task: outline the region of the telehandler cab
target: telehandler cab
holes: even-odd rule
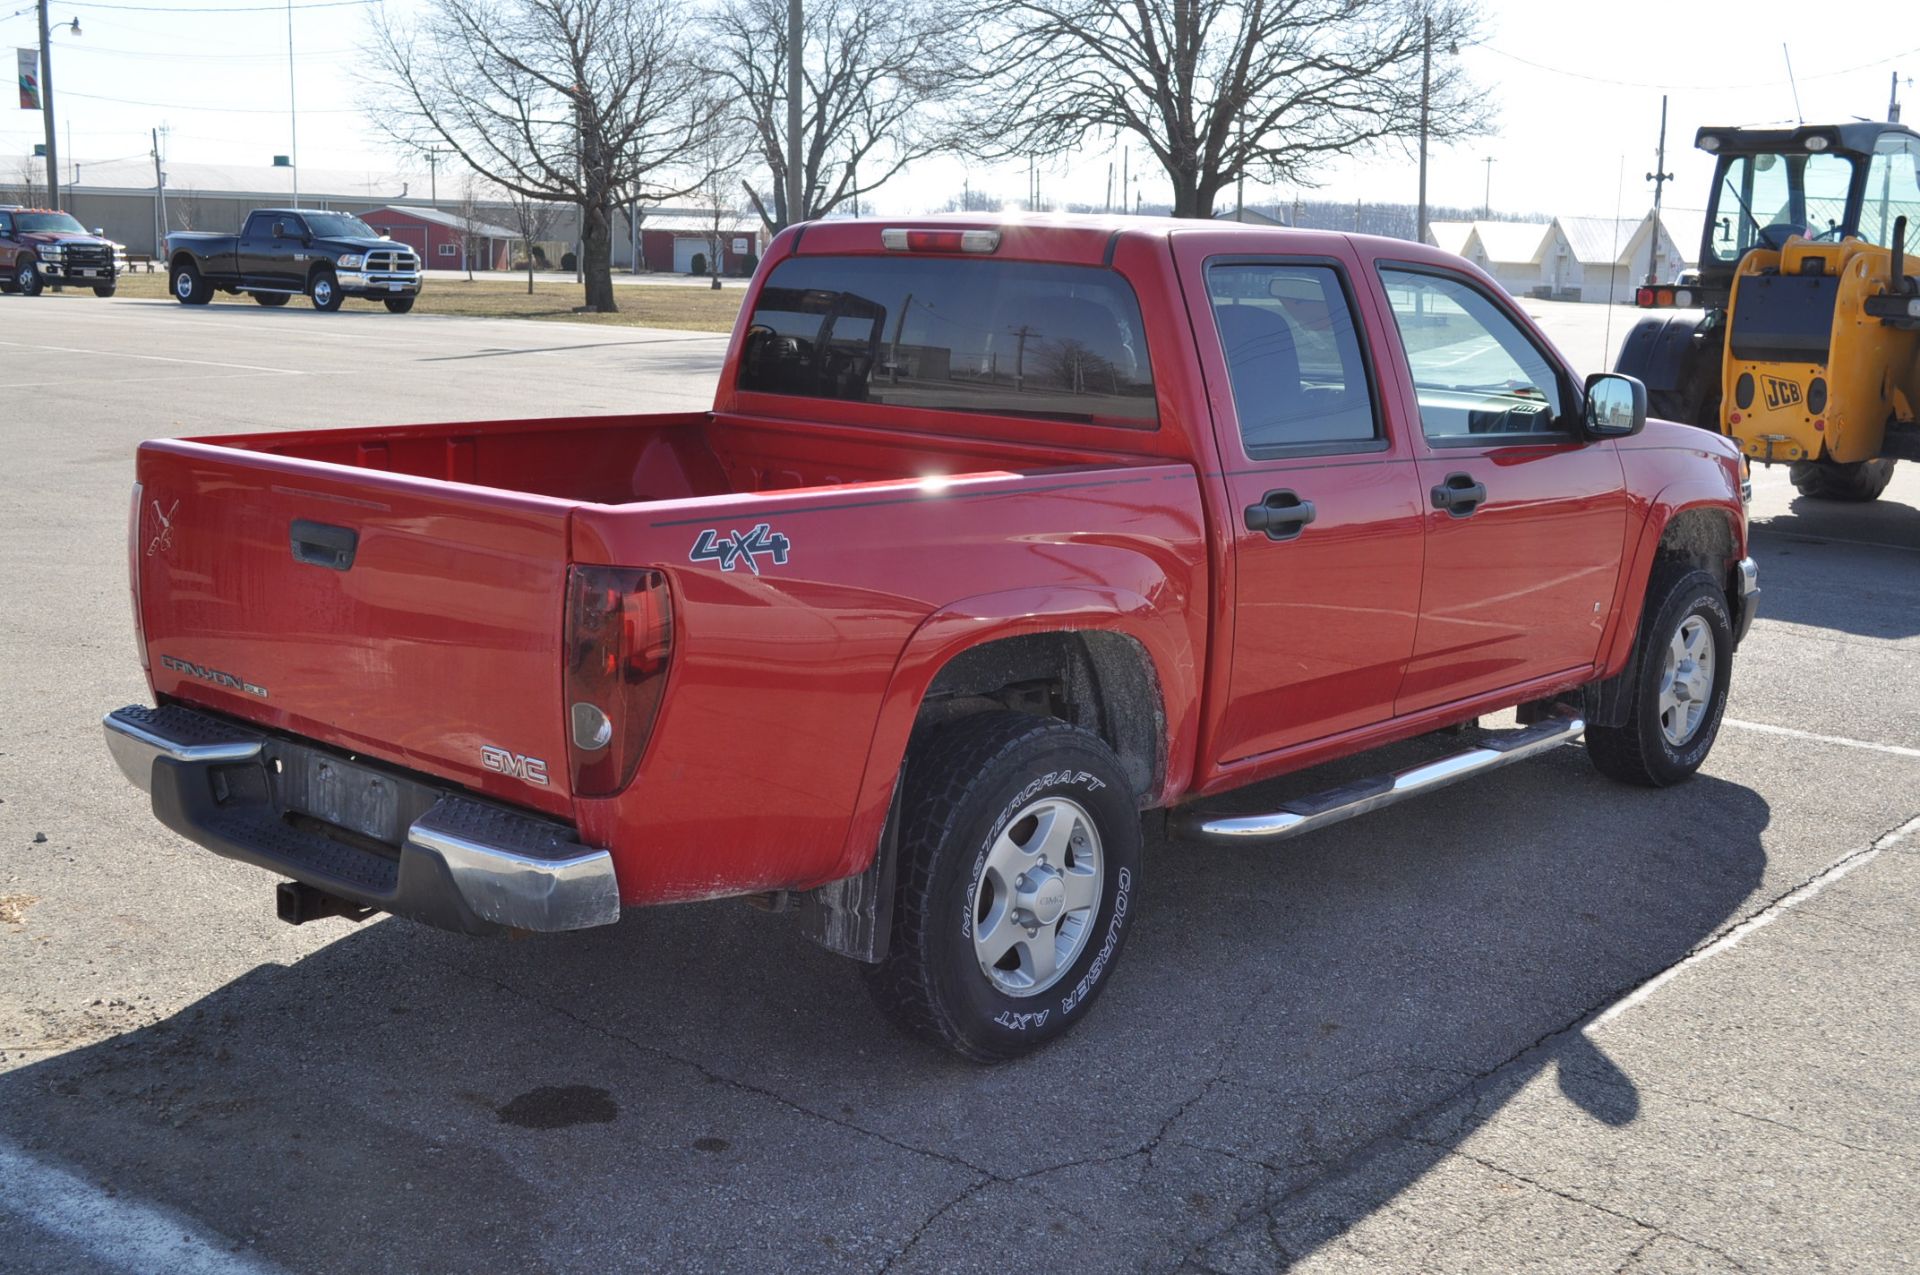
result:
[[[1643,318],[1627,337],[1615,369],[1646,382],[1652,414],[1726,433],[1752,462],[1789,464],[1794,485],[1806,496],[1868,502],[1887,488],[1895,459],[1920,460],[1920,284],[1907,274],[1907,257],[1920,248],[1920,135],[1897,124],[1859,122],[1786,128],[1701,128],[1695,145],[1717,158],[1696,276],[1637,290],[1638,305],[1665,312]]]

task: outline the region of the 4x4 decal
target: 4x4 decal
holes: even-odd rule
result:
[[[690,552],[690,562],[717,561],[722,571],[731,571],[742,562],[757,576],[760,572],[757,556],[770,553],[773,565],[785,566],[789,559],[790,541],[782,534],[771,532],[769,523],[759,523],[747,532],[733,532],[723,537],[713,529],[702,530]]]

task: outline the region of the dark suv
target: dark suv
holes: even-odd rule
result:
[[[0,292],[38,296],[47,283],[90,286],[97,296],[107,297],[114,293],[122,264],[120,247],[96,232],[89,232],[68,212],[0,205]]]

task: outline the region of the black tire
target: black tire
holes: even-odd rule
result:
[[[1076,1025],[1112,975],[1137,906],[1142,837],[1139,810],[1118,759],[1101,739],[1058,720],[998,712],[964,718],[914,741],[903,786],[897,887],[889,955],[866,972],[868,988],[882,1011],[903,1028],[977,1061],[999,1061],[1027,1054]],[[989,899],[980,885],[992,851],[1004,832],[1018,842],[1020,828],[1036,822],[1022,813],[1050,803],[1084,814],[1096,839],[1099,889],[1067,962],[1033,993],[1013,995],[996,983],[974,950],[980,903],[992,903],[994,917],[1012,908],[1012,899]],[[1048,929],[1073,944],[1064,928],[1075,914],[1061,913]],[[1061,868],[1088,864],[1073,857],[1077,839],[1063,851]]]
[[[93,292],[96,297],[105,298],[110,298],[115,295],[116,289],[116,284],[102,284],[93,286]]]
[[[406,296],[408,297],[393,297],[385,298],[383,303],[388,311],[395,314],[406,314],[414,308],[416,297]]]
[[[345,300],[333,271],[323,269],[315,274],[309,283],[308,294],[315,310],[329,313],[338,311]]]
[[[14,267],[14,279],[15,291],[28,297],[38,297],[45,288],[45,277],[38,268],[37,258],[27,253],[17,260]]]
[[[1894,466],[1893,459],[1880,458],[1845,464],[1814,461],[1792,462],[1789,477],[1800,494],[1809,498],[1861,503],[1873,501],[1884,492],[1892,477]]]
[[[272,308],[285,306],[290,298],[288,294],[282,293],[267,293],[261,292],[252,294],[255,301],[262,306]]]
[[[211,301],[213,290],[205,281],[197,267],[190,261],[183,261],[175,266],[170,273],[169,282],[170,291],[177,301],[185,305],[206,305]]]
[[[1682,563],[1658,566],[1650,585],[1635,650],[1624,676],[1630,678],[1627,720],[1615,727],[1589,725],[1584,737],[1591,760],[1604,775],[1621,782],[1650,787],[1666,787],[1693,775],[1704,762],[1717,737],[1730,681],[1734,649],[1732,622],[1721,584],[1706,570]],[[1662,720],[1661,698],[1666,678],[1668,650],[1687,624],[1696,617],[1703,623],[1713,645],[1711,684],[1704,706],[1696,725],[1677,742],[1670,739]]]

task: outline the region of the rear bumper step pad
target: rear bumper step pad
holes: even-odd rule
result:
[[[1173,827],[1182,836],[1225,843],[1279,841],[1310,832],[1533,756],[1581,736],[1586,723],[1579,717],[1555,717],[1512,731],[1486,734],[1473,748],[1408,769],[1369,778],[1289,802],[1271,813],[1231,814],[1193,810],[1176,815]]]
[[[108,749],[130,781],[151,794],[155,816],[173,831],[216,853],[275,871],[347,901],[464,933],[489,933],[503,929],[558,931],[610,924],[620,916],[617,882],[609,852],[582,844],[565,825],[495,805],[306,742],[255,730],[227,719],[176,705],[154,708],[134,705],[109,713],[103,723]]]

